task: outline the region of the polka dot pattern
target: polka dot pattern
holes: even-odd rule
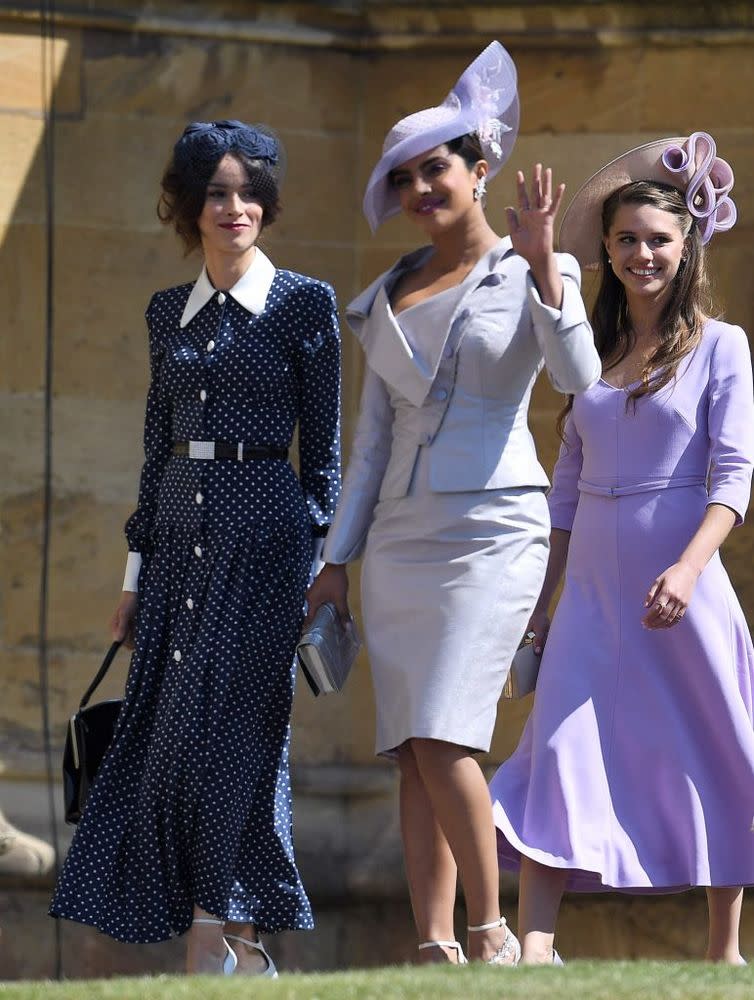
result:
[[[94,926],[120,941],[149,943],[187,931],[195,904],[222,918],[252,923],[264,932],[313,927],[312,913],[293,856],[289,768],[290,716],[294,686],[293,650],[300,632],[314,536],[327,532],[339,493],[339,340],[334,295],[329,285],[280,269],[275,275],[262,315],[250,314],[231,296],[215,295],[182,330],[178,324],[192,286],[186,285],[155,294],[147,311],[152,376],[145,425],[145,457],[137,509],[125,527],[130,549],[143,554],[135,648],[114,742],[100,770],[58,882],[50,913]],[[299,422],[300,480],[286,461],[202,461],[171,455],[174,440],[218,440],[287,447]]]

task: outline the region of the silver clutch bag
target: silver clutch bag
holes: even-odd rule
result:
[[[541,658],[541,654],[535,654],[533,640],[533,633],[527,633],[514,656],[511,665],[501,696],[506,699],[519,699],[535,691]]]
[[[296,648],[297,660],[314,695],[329,694],[342,689],[361,645],[353,620],[344,627],[333,603],[325,603],[319,607],[309,627],[304,631]]]

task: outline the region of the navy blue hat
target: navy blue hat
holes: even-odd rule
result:
[[[261,161],[279,180],[280,155],[281,151],[277,138],[267,130],[235,120],[222,120],[215,122],[194,122],[188,125],[174,147],[174,164],[178,171],[190,170],[203,179],[209,180],[217,164],[227,153],[238,152],[253,160]]]

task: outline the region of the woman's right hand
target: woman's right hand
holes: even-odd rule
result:
[[[533,168],[530,193],[527,189],[524,171],[517,171],[518,208],[506,207],[506,213],[513,249],[528,262],[533,270],[542,266],[554,253],[554,222],[562,201],[565,185],[558,184],[553,195],[552,169],[548,167],[543,172],[542,163],[537,163]]]
[[[308,625],[321,605],[328,602],[335,605],[344,626],[351,620],[351,616],[347,601],[348,579],[345,565],[327,563],[317,576],[307,592],[307,613],[305,618],[304,625]]]
[[[526,634],[535,633],[532,642],[535,653],[540,656],[543,651],[550,628],[550,618],[546,611],[539,610],[535,609],[531,616],[527,627]]]
[[[129,591],[123,591],[119,602],[110,620],[109,624],[112,640],[121,642],[129,649],[133,649],[135,622],[138,603],[138,593]]]

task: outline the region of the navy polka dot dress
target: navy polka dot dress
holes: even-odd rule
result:
[[[262,313],[254,316],[229,294],[216,293],[181,330],[180,322],[192,285],[185,285],[155,294],[147,310],[152,376],[147,405],[144,465],[137,509],[125,526],[130,550],[142,553],[135,649],[114,742],[100,770],[58,882],[50,913],[94,926],[122,942],[159,942],[189,929],[194,904],[219,917],[254,924],[261,932],[312,928],[312,912],[293,859],[289,767],[290,717],[294,684],[294,648],[300,633],[314,537],[327,532],[339,493],[339,341],[334,293],[329,285],[289,271],[276,270]],[[300,481],[287,460],[199,460],[171,454],[175,441],[210,440],[287,447],[299,422]]]

